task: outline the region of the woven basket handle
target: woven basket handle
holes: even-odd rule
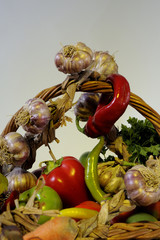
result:
[[[105,93],[113,95],[113,90],[111,84],[104,81],[97,79],[94,75],[87,71],[76,76],[67,76],[66,80],[62,83],[52,87],[45,89],[38,93],[35,97],[40,98],[47,102],[52,99],[64,94],[67,89],[71,84],[76,83],[76,92],[94,92]],[[138,96],[131,92],[129,105],[135,109],[147,119],[151,122],[159,135],[160,135],[160,115],[152,108]],[[31,137],[27,137],[31,150],[31,154],[29,158],[22,166],[25,169],[30,169],[35,161],[36,157],[36,150],[44,144],[49,147],[48,143],[50,143],[54,140],[56,140],[55,134],[55,130],[53,127],[51,131],[48,127],[45,132],[43,132],[38,140]],[[6,126],[1,135],[3,136],[12,131],[17,131],[18,127],[17,127],[15,122],[15,118],[21,109],[19,109],[13,116]]]

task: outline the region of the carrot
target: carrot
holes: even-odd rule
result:
[[[76,224],[76,221],[69,217],[56,217],[56,218],[49,220],[35,229],[34,231],[28,233],[23,236],[23,240],[54,240],[52,239],[61,240],[74,240],[78,232],[78,228]]]
[[[34,238],[30,238],[30,240],[42,240],[38,237],[32,237]]]

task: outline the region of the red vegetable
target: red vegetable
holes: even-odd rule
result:
[[[152,204],[148,206],[144,207],[145,212],[147,212],[154,216],[155,217],[159,220],[160,220],[160,201],[157,202]]]
[[[126,222],[127,218],[131,216],[136,213],[136,210],[135,209],[127,212],[123,212],[121,213],[117,216],[113,218],[110,222],[110,224],[118,223],[123,222],[123,223]]]
[[[15,199],[18,199],[19,197],[19,192],[15,190],[13,191],[12,191],[4,203],[2,209],[1,210],[2,212],[6,210],[8,203],[10,207],[10,209],[14,209],[15,207],[15,201],[14,203]]]
[[[80,162],[75,158],[70,156],[66,156],[61,159],[56,161],[55,164],[59,163],[56,167],[47,174],[42,174],[45,180],[45,184],[50,187],[54,189],[59,195],[62,200],[64,208],[70,207],[74,207],[82,202],[90,200],[90,195],[85,183],[84,172],[84,168]],[[48,161],[52,164],[55,162],[53,162]]]
[[[83,208],[95,210],[99,212],[101,208],[101,205],[99,203],[92,201],[86,201],[84,202],[83,202],[76,206],[78,208]]]
[[[94,138],[96,138],[103,135],[103,136],[108,134],[114,124],[120,117],[123,114],[127,107],[130,99],[130,88],[127,80],[122,76],[118,74],[112,74],[105,80],[113,85],[114,93],[112,100],[110,102],[110,96],[104,93],[101,97],[98,106],[94,115],[89,117],[89,118],[85,126],[85,127],[84,131],[87,136]]]

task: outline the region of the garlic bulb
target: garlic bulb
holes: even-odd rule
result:
[[[118,73],[118,66],[115,61],[113,56],[111,56],[108,52],[96,51],[95,53],[94,51],[93,62],[89,68],[90,70],[98,72],[101,75],[106,79],[109,75]]]
[[[11,192],[15,190],[21,193],[35,186],[37,182],[37,180],[36,176],[32,173],[25,170],[20,167],[16,167],[6,176],[8,180],[8,191]]]
[[[121,190],[125,189],[124,178],[125,172],[122,166],[119,165],[119,164],[115,166],[108,165],[109,162],[105,163],[105,162],[103,163],[99,163],[98,166],[98,176],[100,185],[103,187],[105,192],[108,193],[116,193],[120,191]]]
[[[92,60],[93,54],[92,50],[83,43],[81,42],[79,42],[75,45],[67,45],[65,46],[56,54],[55,59],[55,64],[59,71],[66,73],[73,74],[78,73],[85,69],[91,64]]]
[[[124,177],[124,180],[128,197],[132,200],[138,205],[143,206],[147,206],[160,200],[160,176],[152,168],[144,166],[145,165],[138,165],[133,167],[127,171]]]
[[[25,131],[30,133],[33,134],[37,134],[42,133],[48,124],[51,118],[51,114],[49,109],[45,101],[39,98],[32,98],[34,99],[29,99],[25,104],[22,109],[17,115],[15,119],[15,121],[18,126],[22,126]]]
[[[4,136],[5,137],[0,136],[0,163],[3,164],[12,164],[15,166],[21,166],[28,158],[30,154],[30,148],[26,140],[20,133],[16,132],[9,132],[9,133]]]

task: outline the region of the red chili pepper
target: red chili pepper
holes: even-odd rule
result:
[[[50,187],[54,189],[59,195],[63,203],[63,207],[66,208],[70,207],[74,207],[82,202],[86,201],[91,200],[91,196],[87,187],[85,183],[84,171],[84,167],[83,166],[76,158],[69,156],[65,157],[61,159],[56,161],[57,166],[47,174],[43,174],[45,180],[45,184]],[[55,162],[51,162],[52,165]]]
[[[102,95],[95,113],[93,116],[90,116],[85,126],[85,127],[84,131],[87,136],[94,138],[96,138],[100,136],[108,134],[114,124],[120,117],[123,114],[127,107],[129,103],[130,99],[130,89],[128,81],[121,75],[117,74],[113,74],[106,79],[106,81],[111,83],[113,87],[114,93],[112,100],[109,103],[109,97],[106,93],[102,94]]]

